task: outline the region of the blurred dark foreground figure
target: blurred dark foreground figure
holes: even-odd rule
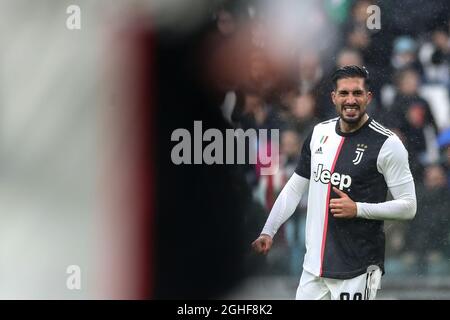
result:
[[[223,118],[220,107],[225,96],[225,90],[210,84],[209,79],[216,76],[208,64],[214,48],[210,48],[211,25],[204,25],[188,35],[175,35],[161,31],[156,34],[155,59],[156,71],[154,75],[154,82],[157,90],[155,104],[156,108],[153,121],[156,125],[155,136],[150,138],[154,140],[157,152],[156,161],[156,218],[154,244],[155,248],[154,299],[211,299],[225,297],[246,275],[247,254],[250,250],[248,243],[257,233],[263,222],[258,220],[258,211],[252,203],[251,191],[245,180],[242,165],[230,164],[188,164],[175,165],[171,159],[171,151],[176,142],[171,142],[171,135],[177,128],[185,128],[193,134],[193,121],[202,121],[203,131],[213,127],[224,133],[226,128],[231,128],[230,124]],[[221,79],[216,78],[218,84]]]

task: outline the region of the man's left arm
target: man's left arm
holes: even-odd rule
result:
[[[387,139],[381,148],[377,163],[378,171],[383,174],[387,185],[394,200],[378,203],[368,203],[356,202],[356,217],[369,219],[388,220],[408,220],[414,218],[416,213],[417,205],[414,181],[409,167],[407,151],[403,144],[397,136],[393,135]]]

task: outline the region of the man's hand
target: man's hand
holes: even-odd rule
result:
[[[333,187],[334,192],[338,194],[340,198],[336,199],[332,199],[330,202],[330,206],[331,212],[335,218],[352,218],[356,217],[357,212],[357,208],[356,204],[353,200],[349,198],[349,196],[337,188]]]
[[[268,252],[271,248],[273,240],[272,239],[269,235],[263,234],[261,234],[252,244],[252,248],[258,253],[267,254]]]

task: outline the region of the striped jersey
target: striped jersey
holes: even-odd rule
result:
[[[389,187],[397,186],[413,180],[410,170],[405,148],[399,138],[392,132],[371,118],[366,121],[362,127],[351,133],[340,132],[339,117],[316,125],[304,143],[295,173],[310,180],[308,196],[308,209],[306,223],[306,252],[303,268],[314,275],[328,278],[343,279],[353,278],[366,272],[369,266],[376,265],[384,271],[385,239],[382,220],[372,220],[360,218],[346,219],[334,218],[330,211],[329,200],[340,197],[333,191],[332,186],[336,186],[356,202],[378,203],[386,201]]]

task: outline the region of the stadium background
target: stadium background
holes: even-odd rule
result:
[[[329,96],[331,86],[327,79],[336,65],[361,64],[369,69],[376,98],[369,108],[370,115],[399,133],[409,150],[420,205],[414,222],[387,222],[386,274],[379,299],[450,299],[449,231],[450,177],[450,74],[449,5],[447,1],[404,0],[400,1],[199,1],[194,4],[186,1],[93,1],[9,0],[0,2],[1,58],[0,195],[0,299],[181,298],[292,299],[301,270],[305,207],[304,202],[276,237],[275,246],[267,257],[258,257],[250,252],[250,243],[258,234],[275,198],[295,166],[302,140],[315,123],[334,115]],[[205,128],[281,128],[281,169],[276,176],[259,176],[257,166],[176,166],[170,161],[171,133],[175,128],[192,128],[193,120],[202,120]],[[82,30],[69,31],[65,25],[70,3],[81,7]],[[68,290],[66,267],[75,264],[82,269],[82,290]],[[367,6],[374,4],[381,8],[381,30],[367,29]]]

